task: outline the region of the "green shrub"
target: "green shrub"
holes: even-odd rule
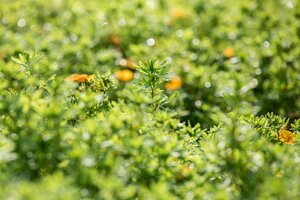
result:
[[[299,1],[228,1],[214,0],[164,1],[160,0],[146,1],[135,0],[129,1],[37,1],[26,0],[10,2],[3,0],[0,5],[0,121],[0,199],[296,199],[300,196],[299,139],[300,128],[299,111],[299,55],[300,50]]]

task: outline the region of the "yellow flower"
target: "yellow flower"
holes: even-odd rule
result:
[[[295,144],[296,141],[295,140],[296,135],[290,131],[287,130],[283,128],[281,130],[280,128],[279,135],[279,140],[284,143],[287,144]]]
[[[127,82],[133,79],[134,77],[134,73],[131,71],[126,69],[124,70],[120,70],[116,72],[116,77],[119,81],[126,82]]]
[[[76,82],[78,83],[82,83],[89,82],[96,77],[95,76],[95,75],[79,74],[73,74],[70,76],[65,78],[65,80],[70,81]]]
[[[190,167],[187,165],[185,167],[184,165],[183,171],[182,169],[183,174],[188,174],[192,171]]]
[[[233,49],[229,47],[228,47],[224,49],[223,54],[226,58],[230,58],[234,57],[235,54]]]
[[[169,82],[165,84],[165,87],[169,90],[175,90],[180,89],[182,85],[182,81],[180,77],[173,77]]]

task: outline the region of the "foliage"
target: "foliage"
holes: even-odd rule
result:
[[[151,0],[86,1],[78,0],[55,1],[37,1],[27,0],[10,2],[2,0],[0,6],[0,134],[0,199],[298,199],[300,195],[300,155],[299,150],[300,128],[299,112],[300,106],[299,80],[300,30],[299,20],[300,16],[300,0],[240,1],[203,0],[173,1]]]

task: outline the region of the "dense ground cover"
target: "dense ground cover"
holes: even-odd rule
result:
[[[16,1],[0,0],[0,199],[176,199],[298,199],[300,195],[300,153],[299,144],[300,122],[299,118],[300,98],[300,0],[241,1],[227,0],[190,0],[186,1],[140,0],[101,0],[97,1],[65,0]]]

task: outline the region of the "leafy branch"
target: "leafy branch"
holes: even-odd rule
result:
[[[165,71],[167,67],[167,63],[166,61],[160,62],[162,63],[157,64],[155,59],[149,59],[148,61],[144,62],[140,62],[140,66],[136,69],[142,74],[142,77],[140,83],[143,87],[142,87],[146,93],[151,99],[151,112],[155,111],[164,104],[168,102],[168,98],[164,93],[163,95],[164,90],[160,89],[160,84],[164,81],[165,81],[167,73]]]

